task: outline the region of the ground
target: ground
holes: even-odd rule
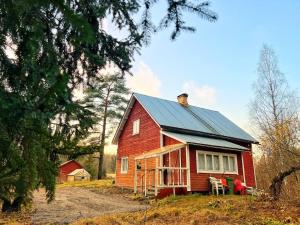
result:
[[[167,225],[216,225],[229,224],[270,225],[293,224],[300,224],[300,202],[294,202],[284,203],[280,202],[276,203],[250,196],[202,196],[197,194],[188,196],[170,197],[152,203],[150,207],[147,211],[130,213],[121,213],[106,215],[99,217],[86,219],[82,219],[72,224],[75,225],[95,225],[93,224],[106,225],[110,224],[135,225],[141,224],[154,225],[160,224]]]
[[[6,223],[17,224],[37,224],[54,223],[58,224],[71,223],[74,225],[89,225],[100,224],[107,225],[112,224],[116,225],[155,224],[188,224],[192,225],[213,224],[262,224],[269,225],[292,224],[300,224],[300,202],[271,202],[267,199],[248,196],[207,196],[196,194],[184,196],[170,197],[158,201],[153,200],[148,204],[132,194],[132,193],[112,186],[110,180],[102,181],[66,184],[58,185],[55,201],[47,205],[44,199],[44,194],[42,190],[35,193],[33,209],[30,213],[26,212],[8,216],[0,213],[0,224]]]
[[[123,191],[112,186],[112,180],[103,180],[105,181],[83,182],[78,182],[62,184],[57,186],[55,201],[54,199],[49,205],[45,199],[45,192],[43,188],[34,193],[33,207],[30,213],[13,214],[10,219],[5,219],[6,215],[0,215],[0,224],[7,223],[24,224],[22,223],[33,224],[68,224],[82,218],[86,218],[98,216],[103,214],[125,212],[141,210],[144,210],[147,206],[144,201],[137,201],[132,198],[132,193],[125,190]]]
[[[65,187],[57,190],[56,195],[56,199],[48,205],[45,199],[45,195],[43,191],[34,194],[34,205],[37,206],[36,212],[33,215],[32,219],[33,223],[43,224],[48,223],[69,223],[83,217],[85,218],[98,216],[104,214],[121,212],[128,211],[135,211],[143,209],[147,206],[139,204],[139,202],[130,200],[115,194],[111,194],[107,195],[103,193],[99,193],[92,190],[81,187]]]

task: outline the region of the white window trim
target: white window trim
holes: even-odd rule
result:
[[[136,119],[138,120],[134,120],[132,126],[133,130],[132,128],[132,135],[136,135],[140,133],[140,119]],[[138,124],[138,129],[135,129],[135,124]]]
[[[129,165],[128,157],[122,157],[121,160],[121,174],[127,174],[128,173]],[[127,159],[127,169],[125,172],[123,169],[123,160],[126,159]]]
[[[196,165],[197,173],[206,173],[223,174],[234,174],[238,175],[238,169],[237,154],[227,153],[214,152],[208,151],[196,150]],[[220,168],[220,170],[219,171],[213,170],[199,170],[198,159],[198,154],[200,153],[205,154],[205,165],[206,163],[206,154],[217,155],[219,156]],[[223,171],[223,156],[233,156],[235,159],[235,165],[236,171]],[[206,168],[206,165],[205,166]]]

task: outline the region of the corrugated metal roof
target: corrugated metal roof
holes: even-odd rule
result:
[[[212,135],[221,136],[254,142],[258,142],[256,140],[243,130],[227,118],[217,111],[211,110],[189,105],[190,106],[185,107],[181,105],[176,102],[145,95],[134,93],[133,95],[142,105],[150,115],[160,126],[164,126],[171,127],[188,130],[195,131]]]
[[[204,146],[214,147],[227,149],[242,150],[246,150],[248,149],[244,147],[224,140],[212,138],[196,136],[195,135],[183,134],[171,132],[164,131],[163,134],[182,142],[188,144],[192,144]]]

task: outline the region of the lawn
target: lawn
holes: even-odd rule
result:
[[[79,220],[72,225],[83,225],[100,224],[98,225],[117,224],[131,225],[134,224],[189,224],[193,225],[202,224],[261,224],[271,225],[288,224],[300,224],[300,203],[273,203],[268,201],[258,200],[257,198],[250,196],[211,196],[190,195],[186,196],[169,197],[164,199],[152,202],[149,209],[145,211],[130,213],[121,213],[106,215],[99,217]]]
[[[109,188],[113,186],[113,180],[111,179],[102,179],[104,180],[86,181],[82,181],[70,182],[66,182],[62,184],[58,184],[57,183],[56,188],[73,187],[77,187],[92,188],[100,188],[98,189],[105,188]]]
[[[125,212],[121,213],[117,212],[106,214],[99,216],[101,212],[94,215],[98,217],[83,218],[79,220],[75,220],[72,225],[87,225],[100,224],[107,225],[112,224],[117,225],[122,224],[128,224],[132,225],[137,224],[176,224],[180,225],[187,224],[193,225],[212,224],[261,224],[269,225],[290,224],[300,224],[300,202],[279,202],[275,203],[263,199],[250,196],[211,196],[194,194],[184,196],[168,197],[157,201],[151,200],[147,209],[134,212]],[[58,193],[63,192],[73,193],[79,190],[90,190],[93,195],[98,193],[109,197],[120,198],[124,197],[131,200],[131,204],[141,200],[140,198],[134,198],[132,192],[125,191],[113,186],[110,179],[98,181],[65,183],[57,185],[57,189]],[[36,214],[35,208],[42,207],[34,205],[28,213],[24,212],[10,215],[0,213],[0,224],[32,224],[31,218]],[[51,211],[46,210],[49,214]]]

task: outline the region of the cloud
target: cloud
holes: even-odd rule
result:
[[[192,104],[197,105],[201,107],[206,106],[211,106],[215,104],[217,100],[217,92],[215,88],[207,85],[198,86],[196,83],[192,81],[187,81],[189,82],[184,83],[182,88],[183,92],[185,92],[189,94],[189,100],[190,104]]]
[[[155,96],[160,96],[160,92],[161,82],[159,79],[153,72],[145,63],[141,62],[140,62],[136,72],[132,73],[135,75],[131,76],[127,76],[127,84],[130,89],[135,92],[137,92],[148,95]]]

